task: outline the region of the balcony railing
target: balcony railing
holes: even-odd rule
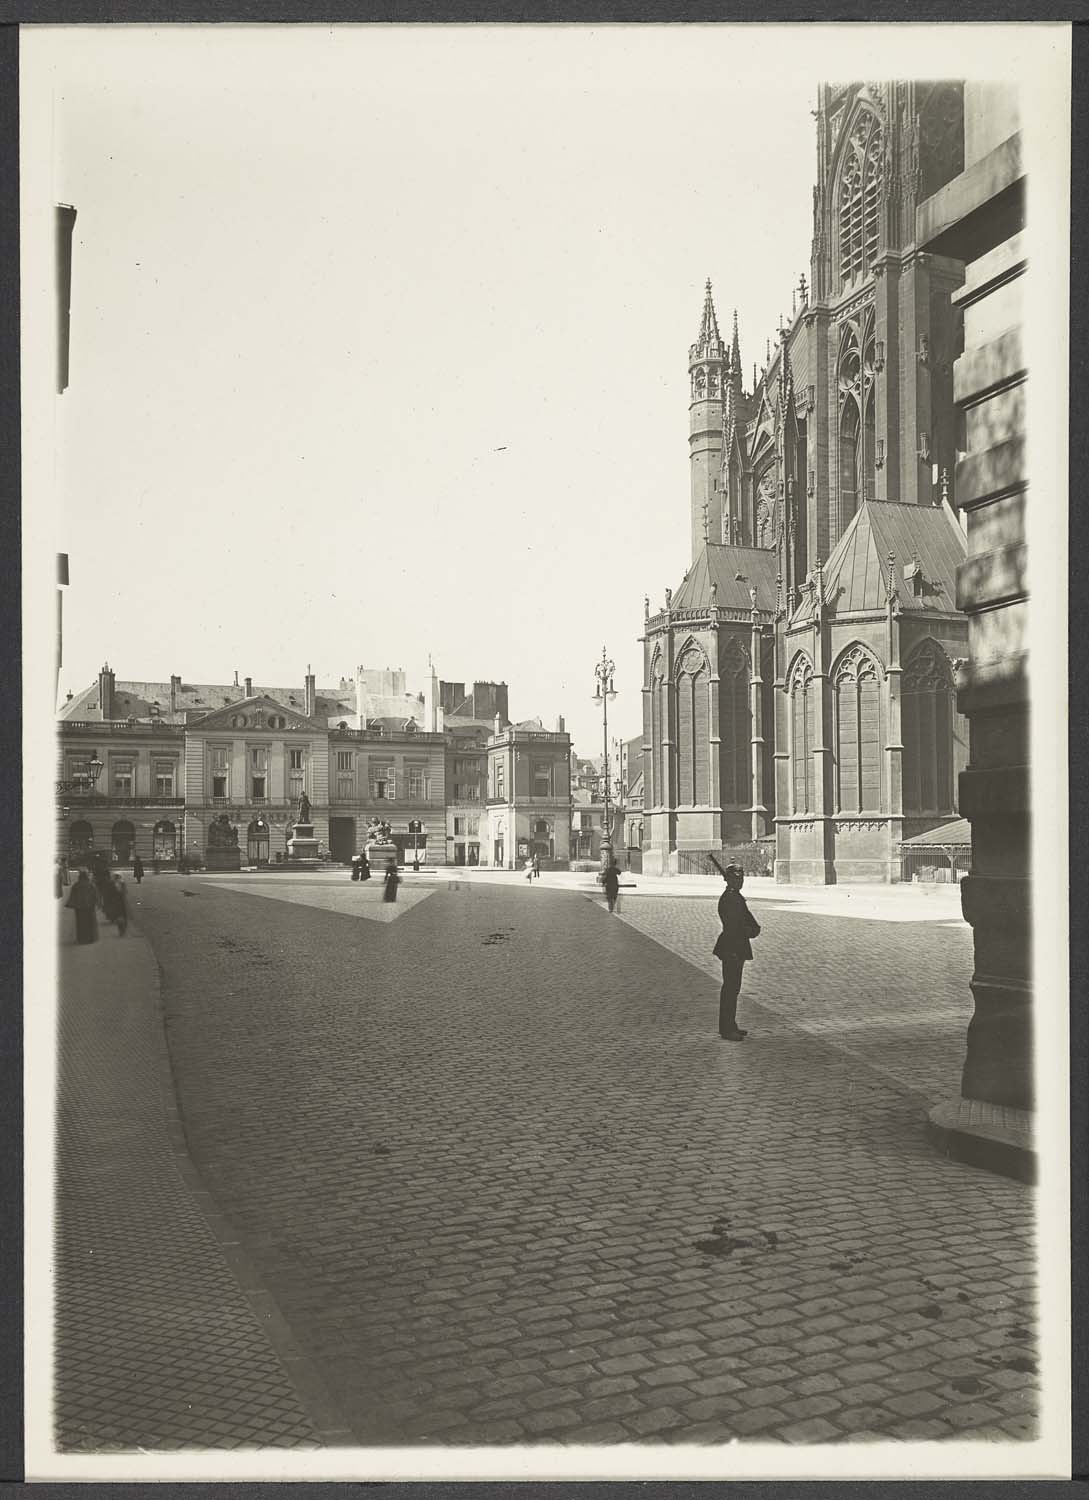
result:
[[[56,781],[56,795],[78,802],[81,807],[114,807],[118,806],[139,807],[180,807],[184,805],[185,798],[175,796],[111,794],[91,791],[77,781]]]

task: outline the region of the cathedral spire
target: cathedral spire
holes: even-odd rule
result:
[[[724,360],[726,352],[720,333],[713,301],[712,284],[708,277],[705,286],[705,297],[698,339],[691,349],[692,358]]]
[[[737,308],[734,308],[733,313],[730,364],[731,371],[740,377],[741,371],[741,359],[740,355]]]

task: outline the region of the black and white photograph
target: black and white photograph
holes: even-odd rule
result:
[[[38,1480],[1065,1477],[1070,1463],[1066,602],[1070,27],[1039,25],[437,25],[24,27],[20,39],[25,810],[26,848],[27,1476]]]

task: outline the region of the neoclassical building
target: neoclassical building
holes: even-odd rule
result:
[[[692,869],[692,857],[725,850],[759,868],[773,848],[778,879],[799,882],[899,879],[899,842],[957,816],[957,776],[966,760],[965,724],[955,705],[954,672],[967,651],[967,620],[957,609],[957,571],[966,549],[949,490],[958,452],[952,369],[963,342],[961,317],[951,298],[965,277],[961,261],[921,250],[915,239],[916,206],[963,170],[964,92],[961,84],[898,82],[821,86],[817,114],[817,165],[810,272],[791,293],[791,314],[746,381],[735,311],[730,342],[722,338],[709,281],[698,336],[689,351],[691,565],[658,611],[646,604],[644,636],[644,871]]]

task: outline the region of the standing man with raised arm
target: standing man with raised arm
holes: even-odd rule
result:
[[[750,939],[760,934],[760,927],[751,914],[741,892],[745,874],[737,864],[721,869],[727,886],[718,902],[718,914],[723,929],[712,952],[720,959],[722,970],[722,984],[720,997],[719,1034],[723,1040],[740,1041],[747,1035],[747,1031],[737,1026],[736,1018],[738,999],[742,981],[744,964],[753,957]]]

